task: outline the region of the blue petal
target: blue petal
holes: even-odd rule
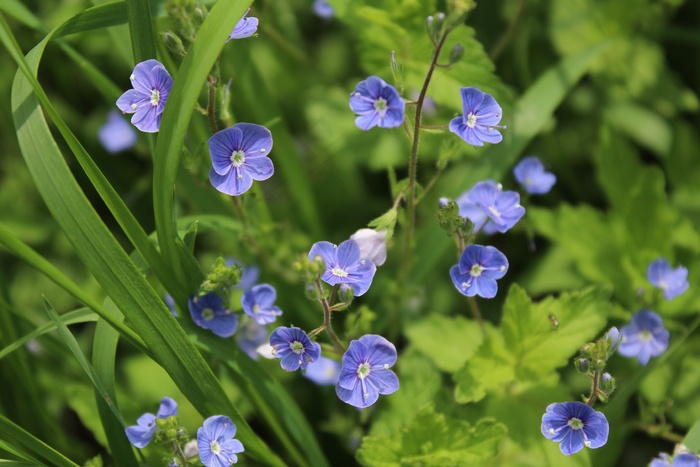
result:
[[[651,284],[657,287],[662,288],[662,283],[663,279],[671,270],[670,264],[667,260],[663,258],[659,258],[651,263],[648,268],[647,273],[647,278]]]
[[[136,65],[132,73],[135,79],[130,80],[133,88],[143,94],[150,96],[154,84],[153,77],[153,71],[155,67],[160,67],[164,69],[161,63],[154,59],[149,59]]]
[[[366,383],[374,388],[379,394],[386,395],[396,392],[399,388],[399,379],[393,371],[384,369],[370,371],[370,375],[366,378]]]
[[[274,166],[271,159],[265,156],[258,156],[256,157],[247,158],[244,164],[240,169],[244,171],[254,180],[259,181],[263,181],[269,179],[274,173]]]
[[[137,104],[137,109],[141,106],[146,104],[150,105],[148,97],[136,90],[130,89],[125,92],[120,96],[116,102],[117,107],[124,113],[131,114],[137,112],[131,106],[133,104]]]
[[[475,294],[488,299],[495,297],[498,289],[497,284],[495,280],[484,276],[480,276],[472,280],[472,286]]]
[[[462,99],[463,113],[465,117],[471,112],[474,113],[481,106],[483,101],[486,94],[482,91],[474,87],[466,87],[460,89]]]
[[[378,392],[374,391],[368,393],[368,398],[365,398],[360,384],[357,384],[353,390],[344,389],[340,385],[336,385],[336,393],[343,402],[358,408],[364,408],[373,404],[376,402],[379,396]]]
[[[168,417],[178,415],[178,407],[176,401],[169,397],[163,397],[160,404],[159,409],[157,413],[157,418],[164,419]]]
[[[361,337],[359,340],[367,349],[364,356],[370,364],[371,366],[380,365],[380,366],[387,365],[391,367],[396,363],[397,357],[397,352],[395,346],[385,338],[378,335],[369,334]]]
[[[373,111],[365,115],[358,116],[355,120],[356,126],[361,129],[366,131],[370,129],[379,124],[381,120],[379,115],[377,111]]]
[[[265,126],[248,123],[238,123],[231,127],[241,131],[242,137],[240,149],[245,151],[247,157],[252,157],[269,154],[273,146],[273,142],[271,132]]]
[[[453,283],[459,292],[466,296],[471,297],[476,296],[476,289],[471,286],[471,282],[472,278],[468,273],[466,274],[461,273],[458,265],[456,265],[451,267],[450,271],[450,275],[452,279]]]
[[[452,119],[449,124],[449,130],[457,135],[468,143],[474,146],[483,146],[483,142],[475,136],[474,130],[466,125],[464,117],[461,115]]]
[[[213,168],[218,175],[225,175],[229,173],[232,166],[231,156],[236,151],[241,150],[242,132],[238,129],[234,127],[219,131],[209,138],[208,145]]]
[[[238,316],[234,313],[230,312],[224,315],[218,315],[208,321],[203,321],[202,324],[197,323],[202,327],[210,329],[215,334],[223,338],[227,338],[235,334],[238,326]]]
[[[336,247],[331,243],[326,241],[322,241],[314,244],[309,252],[308,257],[309,261],[314,261],[315,257],[319,256],[323,259],[325,263],[326,269],[331,269],[338,266],[337,265]]]
[[[234,167],[227,175],[219,175],[212,166],[209,172],[210,183],[220,192],[233,196],[238,196],[244,193],[250,189],[254,180],[249,173],[240,169],[240,167],[236,168]]]

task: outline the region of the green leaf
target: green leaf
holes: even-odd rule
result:
[[[691,452],[700,452],[700,420],[698,420],[687,434],[684,439],[682,444],[686,446]]]
[[[440,370],[452,373],[461,368],[483,342],[483,335],[477,323],[459,316],[451,317],[433,314],[426,318],[411,324],[404,330],[412,345],[429,357]]]
[[[464,421],[450,418],[440,413],[436,413],[432,407],[427,407],[419,412],[412,421],[399,432],[390,437],[365,437],[357,454],[358,461],[364,465],[388,467],[407,465],[438,466],[444,467],[457,466],[488,465],[488,460],[496,455],[498,446],[506,431],[503,425],[492,420],[482,419],[474,426]]]
[[[151,13],[149,0],[126,0],[127,13],[134,60],[135,64],[142,62],[149,59],[156,59],[156,54],[155,36],[153,28]]]
[[[79,467],[74,463],[60,453],[26,431],[21,427],[5,417],[4,415],[0,414],[0,439],[6,441],[16,449],[21,452],[27,452],[31,457],[35,456],[42,459],[46,464],[58,467]]]

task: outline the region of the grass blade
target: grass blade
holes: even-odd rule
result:
[[[76,464],[66,457],[26,431],[21,427],[5,417],[4,415],[0,414],[0,439],[4,440],[17,449],[21,449],[29,454],[43,459],[46,464],[58,467],[78,467],[78,464]]]

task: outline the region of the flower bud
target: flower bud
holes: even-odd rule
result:
[[[345,283],[340,285],[339,292],[339,297],[340,301],[347,305],[343,309],[348,308],[354,298],[354,290],[352,286]]]
[[[602,375],[600,382],[600,387],[602,391],[609,395],[614,391],[616,387],[616,383],[614,378],[607,372]]]
[[[464,53],[464,52],[463,48],[461,44],[456,44],[450,53],[449,58],[449,63],[447,64],[452,65],[456,63],[463,57]]]
[[[359,230],[349,238],[355,241],[358,245],[360,249],[360,259],[369,260],[377,266],[383,265],[386,260],[387,255],[386,238],[386,231],[378,231],[371,229],[364,228]]]
[[[431,36],[434,42],[439,41],[442,31],[445,20],[445,13],[440,12],[432,16],[428,16],[426,20],[426,25],[428,32]]]
[[[464,225],[464,218],[459,215],[459,206],[453,201],[450,200],[440,208],[436,213],[437,218],[440,226],[447,234],[451,236],[457,228],[458,229]]]
[[[191,440],[185,444],[183,452],[186,458],[189,459],[199,455],[198,444],[198,443],[197,439],[193,439]]]
[[[198,27],[202,25],[208,14],[208,11],[205,5],[199,5],[194,8],[193,14],[193,18],[195,23]]]
[[[584,374],[588,372],[590,366],[588,360],[584,358],[579,358],[575,360],[575,366],[578,371]]]
[[[168,31],[163,34],[163,39],[166,46],[170,52],[174,55],[179,56],[183,56],[188,55],[182,41],[179,36],[174,33]]]
[[[305,289],[305,294],[308,299],[315,302],[320,300],[321,296],[314,284],[307,284],[306,288]]]
[[[622,340],[623,335],[619,331],[616,327],[613,327],[606,333],[605,338],[606,342],[610,345],[609,351],[609,355],[613,354],[617,349]]]

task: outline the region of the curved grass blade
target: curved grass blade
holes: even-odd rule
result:
[[[76,464],[66,457],[26,431],[21,427],[5,417],[4,415],[0,414],[0,439],[7,442],[17,449],[25,451],[30,455],[41,458],[46,464],[58,467],[78,467],[78,464]]]
[[[155,36],[153,28],[150,6],[150,1],[146,0],[126,0],[127,12],[133,54],[135,63],[139,63],[146,60],[156,58]]]

